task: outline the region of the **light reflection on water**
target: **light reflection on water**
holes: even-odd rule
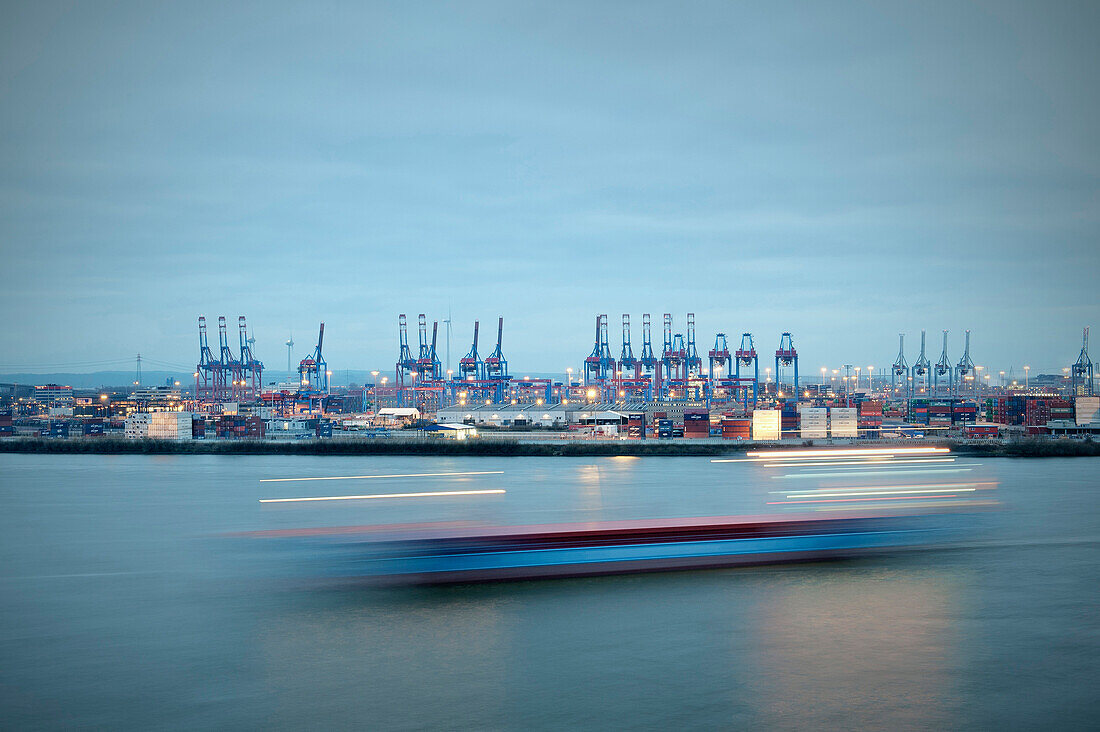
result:
[[[223,535],[265,529],[442,520],[505,523],[760,513],[772,494],[774,469],[688,458],[544,459],[2,456],[0,528],[0,704],[11,726],[195,727],[236,726],[423,728],[740,726],[801,727],[1083,726],[1096,718],[1100,625],[1094,613],[1100,514],[1094,495],[1099,460],[985,460],[979,477],[997,483],[1005,511],[994,514],[990,547],[839,563],[429,589],[317,588],[282,579],[272,568],[273,555]],[[259,506],[273,492],[268,477],[503,470],[500,476],[463,476],[447,481],[387,480],[386,491],[505,488],[506,495],[324,505]]]

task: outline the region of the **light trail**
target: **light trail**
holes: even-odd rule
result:
[[[938,500],[942,498],[949,498],[949,496],[929,496],[925,497],[915,497],[913,503],[890,503],[890,509],[895,510],[909,508],[916,508],[925,509],[935,506],[941,506],[955,508],[966,506],[979,506],[988,507],[997,505],[997,501],[971,500]],[[826,505],[813,507],[812,510],[816,512],[839,511],[865,511],[868,507],[848,505],[838,505],[834,502]],[[792,506],[792,509],[802,511],[806,508]]]
[[[770,502],[766,505],[788,505],[792,504],[825,503],[857,502],[917,499],[921,497],[905,496],[897,496],[893,497],[861,498],[831,499],[833,500],[809,500]],[[940,494],[933,496],[928,496],[929,499],[954,498],[958,496],[954,494]]]
[[[880,470],[863,472],[851,470],[823,473],[801,473],[770,476],[774,479],[787,479],[791,480],[815,478],[829,478],[841,476],[857,476],[861,477],[891,475],[920,475],[943,474],[970,472],[971,468],[935,468],[926,470]]]
[[[366,479],[409,478],[430,477],[502,474],[505,471],[472,471],[466,472],[429,473],[411,474],[369,475],[347,476],[317,477],[291,478],[260,479],[260,483],[271,482],[291,482]]]
[[[847,491],[836,493],[809,493],[785,496],[789,499],[814,498],[834,497],[857,496],[894,495],[908,495],[920,493],[935,493],[974,492],[978,488],[968,487],[953,487],[955,488],[910,490],[908,489],[883,491]]]
[[[949,448],[923,447],[919,448],[870,448],[846,450],[842,449],[834,450],[806,451],[783,450],[764,452],[748,452],[749,458],[738,458],[710,459],[711,463],[759,463],[763,461],[831,461],[852,458],[869,461],[877,459],[888,460],[900,454],[905,457],[916,457],[922,455],[934,456],[949,453]]]
[[[751,458],[780,459],[807,457],[843,457],[859,455],[878,456],[906,455],[946,453],[950,452],[949,448],[933,447],[915,447],[911,448],[873,448],[805,451],[789,450],[758,451],[748,452],[747,456]]]
[[[800,467],[829,467],[845,465],[864,466],[887,466],[906,463],[911,464],[942,463],[955,462],[956,458],[921,458],[909,460],[894,460],[878,458],[838,462],[820,463],[813,463],[809,464],[801,462],[775,463],[767,463],[762,466],[769,468]]]
[[[346,500],[357,500],[403,498],[477,495],[500,494],[506,493],[505,489],[489,489],[485,490],[455,491],[437,491],[433,492],[384,494],[314,497],[281,498],[271,499],[260,499],[259,503],[281,503]]]
[[[989,489],[997,485],[993,482],[976,482],[954,483],[943,483],[915,484],[906,486],[890,485],[831,487],[812,489],[793,489],[768,491],[772,494],[788,494],[795,493],[805,496],[818,495],[825,492],[850,491],[896,491],[900,490],[913,491],[924,489],[943,489],[958,490],[964,488]]]

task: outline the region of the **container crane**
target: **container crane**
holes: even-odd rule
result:
[[[485,375],[487,379],[496,379],[505,381],[509,379],[508,366],[507,362],[502,353],[502,339],[503,319],[502,315],[498,320],[498,333],[495,350],[485,359],[484,364]]]
[[[709,351],[709,376],[712,381],[719,378],[722,369],[728,366],[731,356],[729,351],[727,338],[725,333],[717,333],[714,348]],[[715,366],[719,366],[717,372]]]
[[[300,391],[313,394],[327,394],[329,389],[327,364],[323,357],[322,352],[324,329],[324,322],[321,322],[316,346],[313,353],[302,360],[298,366]]]
[[[201,400],[216,401],[224,391],[224,374],[219,367],[219,361],[215,358],[209,345],[208,340],[206,320],[204,316],[199,316],[198,321],[200,353],[200,358],[195,370],[196,386],[196,398]]]
[[[443,376],[442,367],[442,362],[438,356],[437,345],[438,321],[433,321],[432,336],[429,357],[432,366],[431,373],[431,378],[436,381],[441,381]]]
[[[240,361],[242,376],[242,385],[246,398],[253,399],[259,396],[262,388],[262,378],[263,364],[254,355],[251,347],[255,340],[254,338],[249,338],[246,323],[246,318],[242,314],[239,318]]]
[[[651,331],[651,317],[649,313],[643,313],[642,320],[642,346],[639,363],[642,376],[651,378],[651,393],[659,396],[661,379],[660,368],[660,362],[656,356],[653,349]]]
[[[472,345],[470,351],[458,362],[460,379],[464,381],[477,381],[484,380],[484,363],[478,353],[479,325],[479,321],[475,320]]]
[[[915,396],[918,380],[923,379],[923,385],[921,389],[921,393],[928,395],[930,387],[931,367],[930,362],[926,354],[926,331],[922,329],[921,334],[921,345],[920,352],[917,359],[912,366],[911,375],[911,384],[910,390]]]
[[[943,347],[941,355],[934,368],[932,373],[933,383],[933,387],[938,394],[940,387],[940,378],[946,376],[947,381],[948,393],[952,392],[954,385],[954,373],[947,354],[947,346],[948,330],[943,330]]]
[[[585,378],[586,385],[600,381],[604,381],[615,374],[616,364],[610,352],[608,340],[607,314],[596,315],[595,322],[595,341],[593,350],[584,362]]]
[[[692,376],[699,376],[702,372],[702,360],[697,351],[696,339],[695,318],[694,313],[687,313],[687,333],[685,363],[685,378]]]
[[[683,334],[677,333],[673,335],[671,347],[666,355],[665,362],[669,380],[674,380],[686,381],[687,377],[687,351]]]
[[[438,328],[438,321],[433,321],[431,342],[427,340],[426,318],[422,313],[419,317],[419,356],[416,361],[416,373],[417,383],[423,384],[428,381],[439,381],[442,377],[442,363],[438,357],[436,348]]]
[[[406,314],[399,314],[399,356],[395,366],[395,382],[397,386],[404,386],[405,376],[416,371],[416,360],[412,355],[408,343]]]
[[[743,333],[740,346],[735,353],[735,375],[738,385],[738,391],[743,391],[743,381],[740,372],[742,366],[753,366],[753,375],[751,385],[753,407],[757,402],[759,375],[759,365],[758,356],[754,346],[751,333]]]
[[[686,348],[682,334],[673,334],[673,322],[671,313],[665,313],[663,317],[663,327],[662,368],[665,373],[665,380],[669,382],[677,380],[684,381],[686,377],[684,366],[686,359]]]
[[[975,366],[970,355],[970,330],[965,330],[965,340],[964,353],[957,364],[955,370],[955,381],[956,393],[963,388],[967,376],[973,377],[975,370]]]
[[[780,365],[788,367],[793,366],[793,394],[797,397],[799,389],[798,360],[798,355],[793,343],[791,333],[785,332],[781,334],[781,341],[779,347],[775,353],[775,368],[777,388],[777,393],[780,389]]]
[[[1094,378],[1093,365],[1088,353],[1088,341],[1089,329],[1086,325],[1083,334],[1083,345],[1077,361],[1071,366],[1072,382],[1071,387],[1073,396],[1094,396]]]
[[[628,314],[623,314],[622,319],[622,348],[619,363],[619,370],[625,371],[633,369],[635,378],[641,378],[641,362],[633,356],[630,335],[630,319]]]
[[[239,386],[243,378],[239,361],[233,356],[228,339],[226,318],[219,315],[219,341],[220,351],[218,363],[218,369],[222,372],[221,379],[222,393],[214,397],[218,401],[239,401]],[[228,381],[230,386],[225,386]]]
[[[906,393],[908,399],[911,395],[911,381],[909,378],[909,367],[904,355],[904,333],[899,334],[899,352],[897,357],[891,368],[891,390],[896,397],[897,390],[896,383],[897,376],[905,379]]]

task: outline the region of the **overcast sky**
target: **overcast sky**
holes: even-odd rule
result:
[[[475,317],[494,337],[496,315],[505,316],[505,353],[516,372],[562,370],[591,351],[594,314],[608,312],[617,356],[621,313],[632,313],[638,352],[641,314],[696,314],[701,352],[711,348],[714,332],[754,332],[759,350],[773,352],[784,329],[793,332],[805,373],[844,363],[889,365],[904,330],[912,363],[923,327],[936,360],[942,328],[951,329],[950,358],[961,356],[963,329],[972,328],[973,358],[991,368],[1059,369],[1076,358],[1083,324],[1100,325],[1100,42],[1100,3],[963,3],[940,3],[422,3],[4,3],[0,23],[0,349],[0,370],[97,370],[113,360],[125,368],[137,351],[165,363],[195,364],[197,316],[247,315],[267,365],[286,368],[285,339],[293,332],[298,358],[326,321],[325,354],[332,368],[393,368],[398,313],[453,318],[452,361],[465,352]]]

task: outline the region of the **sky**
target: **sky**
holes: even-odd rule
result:
[[[1093,2],[768,3],[506,2],[285,3],[5,2],[0,13],[0,371],[93,371],[132,363],[135,355],[187,369],[197,361],[197,316],[248,316],[259,359],[285,369],[288,335],[300,359],[325,321],[325,356],[333,369],[391,369],[397,355],[397,314],[453,320],[452,363],[468,349],[473,320],[482,321],[481,355],[491,351],[497,316],[505,317],[504,350],[515,372],[562,372],[592,351],[595,315],[608,313],[612,351],[618,356],[622,312],[632,315],[635,354],[640,348],[641,313],[672,313],[677,332],[695,312],[700,352],[711,349],[715,333],[753,333],[760,352],[773,352],[783,331],[792,332],[804,374],[846,363],[889,366],[904,331],[910,364],[925,328],[932,362],[947,328],[952,362],[961,356],[964,329],[972,329],[972,358],[989,369],[1059,371],[1077,357],[1083,325],[1100,325],[1100,43],[1100,5]]]

